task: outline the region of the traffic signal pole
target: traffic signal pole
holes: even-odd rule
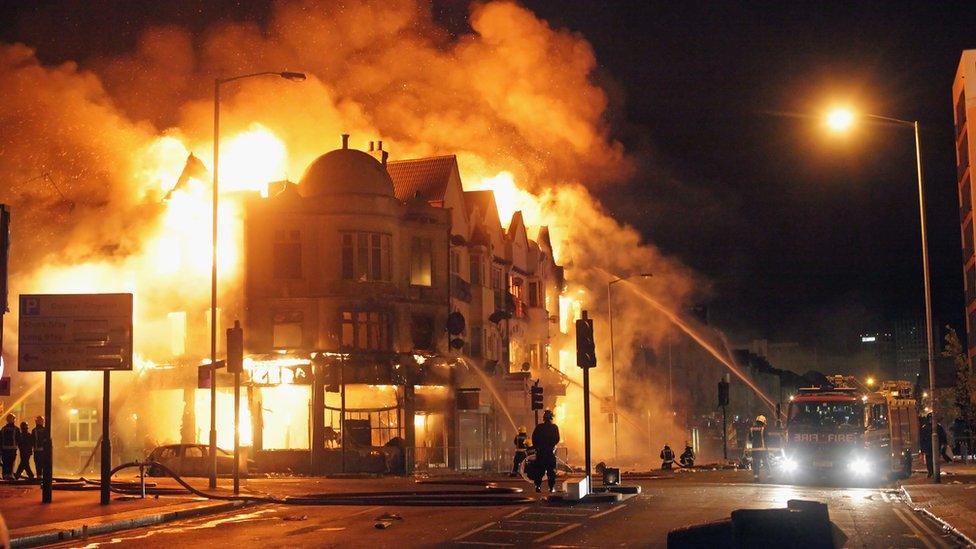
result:
[[[589,391],[589,369],[596,366],[595,342],[593,332],[593,320],[588,318],[588,312],[584,310],[576,323],[577,366],[583,369],[584,427],[585,451],[585,470],[587,491],[589,492],[592,480],[591,475],[591,449]]]

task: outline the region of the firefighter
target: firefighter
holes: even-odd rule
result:
[[[45,425],[45,420],[43,416],[37,416],[35,419],[35,426],[32,432],[34,447],[34,459],[38,478],[43,480],[46,474],[49,475],[51,466],[51,456],[50,452],[51,446],[51,442],[49,432]]]
[[[685,449],[679,458],[679,462],[682,467],[694,467],[695,455],[694,450],[690,442],[686,441]]]
[[[556,462],[555,449],[560,440],[559,428],[553,422],[554,416],[552,410],[546,410],[543,415],[543,423],[536,426],[531,437],[536,452],[535,461],[543,469],[547,478],[550,493],[555,491],[556,473]],[[541,492],[542,478],[541,474],[534,479],[536,492]]]
[[[515,451],[513,463],[513,468],[510,476],[515,477],[519,476],[519,469],[527,457],[527,439],[528,439],[525,426],[520,426],[518,429],[518,433],[514,439]]]
[[[30,465],[30,461],[33,451],[34,441],[27,422],[21,422],[18,437],[18,448],[20,456],[20,461],[14,477],[19,480],[21,474],[26,472],[28,480],[34,480],[34,473]]]
[[[766,419],[764,415],[759,415],[750,429],[749,436],[752,447],[752,464],[754,480],[759,482],[760,478],[760,468],[764,467],[768,470],[769,466],[768,461],[766,443]]]
[[[0,430],[0,458],[2,458],[2,478],[5,480],[13,480],[13,473],[17,452],[17,442],[19,432],[15,423],[16,418],[14,414],[8,414],[6,417],[6,424]]]
[[[920,452],[924,455],[927,469],[927,477],[932,477],[934,472],[933,465],[932,429],[931,422],[931,414],[927,414],[921,421],[919,432],[919,440]]]
[[[664,447],[660,453],[660,458],[662,459],[662,463],[661,470],[671,470],[673,466],[675,455],[673,451],[667,443],[666,443]]]

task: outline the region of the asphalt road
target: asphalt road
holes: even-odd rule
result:
[[[428,547],[578,546],[583,547],[630,546],[646,547],[665,546],[667,531],[680,526],[727,518],[733,509],[785,507],[788,499],[808,499],[828,503],[830,517],[845,547],[951,547],[957,544],[934,524],[911,510],[902,499],[899,491],[881,488],[808,487],[748,483],[748,473],[738,472],[681,473],[669,478],[635,481],[643,486],[643,493],[617,504],[556,506],[544,502],[508,507],[459,507],[303,506],[263,505],[231,513],[171,523],[152,528],[126,532],[60,545],[85,548],[166,546],[183,547],[323,547],[327,546]],[[385,530],[376,528],[377,518],[390,512],[398,515]]]

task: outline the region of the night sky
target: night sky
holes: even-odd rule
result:
[[[601,67],[592,77],[609,92],[612,133],[642,166],[635,179],[595,191],[615,217],[635,226],[652,242],[701,273],[713,323],[729,332],[735,342],[755,337],[795,341],[830,352],[843,352],[860,332],[881,328],[887,319],[922,316],[921,262],[912,134],[908,129],[870,125],[845,138],[827,135],[815,116],[835,101],[846,101],[869,112],[922,122],[935,310],[938,320],[964,330],[960,241],[952,119],[951,85],[961,49],[976,47],[976,10],[964,2],[842,2],[830,3],[614,2],[539,0],[524,3],[553,25],[576,31],[592,43]],[[80,60],[129,50],[146,25],[170,22],[199,30],[222,18],[261,22],[269,10],[263,2],[152,2],[123,2],[24,2],[5,2],[0,41],[23,41],[37,48],[43,61]],[[435,2],[437,20],[456,33],[465,31],[466,2]]]

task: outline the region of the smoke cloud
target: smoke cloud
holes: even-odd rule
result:
[[[191,151],[209,165],[212,145],[213,78],[269,70],[306,71],[309,80],[299,84],[269,77],[244,80],[224,86],[221,107],[221,181],[225,191],[260,190],[270,179],[298,178],[315,157],[338,146],[340,133],[352,133],[352,145],[362,148],[366,141],[383,139],[393,159],[457,153],[466,187],[495,189],[505,223],[517,208],[531,227],[549,226],[558,260],[567,267],[568,293],[596,318],[601,365],[609,365],[606,289],[609,275],[655,274],[641,286],[663,304],[678,310],[704,286],[689,270],[642,240],[635,229],[617,223],[588,190],[630,177],[635,164],[611,136],[606,120],[608,95],[590,79],[598,61],[589,43],[576,33],[554,28],[517,3],[499,1],[474,4],[469,17],[471,32],[457,36],[438,26],[427,3],[409,0],[346,3],[305,1],[275,3],[265,24],[222,23],[199,32],[172,26],[145,28],[133,52],[51,66],[42,64],[28,44],[0,44],[0,119],[4,125],[0,169],[9,184],[0,189],[0,200],[13,209],[12,293],[94,291],[133,291],[137,293],[137,352],[149,357],[166,345],[155,336],[169,311],[203,309],[208,300],[209,242],[198,242],[209,230],[208,186],[199,181],[171,201],[162,201]],[[670,328],[666,319],[615,287],[614,338],[617,384],[628,384],[623,404],[639,418],[660,401],[660,388],[645,384],[631,366],[635,343],[659,348]],[[228,288],[240,273],[233,235],[240,221],[235,202],[229,199],[221,226],[222,270]],[[643,428],[619,426],[632,452],[647,444]],[[610,395],[609,367],[594,371],[594,391]],[[672,426],[664,411],[654,417],[657,432]],[[599,435],[597,451],[606,453],[609,438]],[[15,316],[7,315],[7,329],[14,334]],[[569,428],[571,442],[580,436]]]

